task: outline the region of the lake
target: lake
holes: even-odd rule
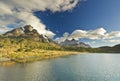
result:
[[[0,81],[120,81],[120,54],[99,54],[95,53],[97,54],[86,54],[72,55],[64,57],[52,59],[50,60],[46,60],[29,63],[23,64],[17,64],[10,66],[0,66]]]

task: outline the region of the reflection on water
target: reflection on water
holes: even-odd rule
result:
[[[65,58],[57,58],[55,59],[42,61],[30,63],[24,64],[16,64],[12,66],[8,67],[2,66],[4,67],[0,67],[0,81],[119,81],[120,79],[120,55],[118,54],[87,54],[83,55],[75,55],[69,56]]]

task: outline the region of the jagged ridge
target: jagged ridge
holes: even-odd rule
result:
[[[82,42],[78,42],[80,41],[74,39],[70,40],[66,39],[65,41],[60,43],[60,45],[65,46],[72,46],[79,47],[90,48],[90,45],[86,44]]]
[[[27,26],[17,28],[7,32],[1,36],[6,37],[10,37],[8,38],[13,37],[15,37],[20,38],[18,37],[23,38],[28,38],[35,41],[48,42],[49,43],[50,42],[54,42],[52,40],[45,35],[41,34],[40,35],[36,29],[35,29],[30,25],[25,25]]]

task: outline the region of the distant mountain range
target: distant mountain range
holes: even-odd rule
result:
[[[120,44],[113,46],[112,47],[108,46],[99,47],[99,48],[102,52],[115,53],[120,53]]]
[[[65,41],[60,43],[60,45],[65,46],[69,46],[80,47],[87,48],[91,48],[91,46],[82,42],[78,42],[80,41],[74,39],[70,40],[66,39]]]

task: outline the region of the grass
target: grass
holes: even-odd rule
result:
[[[12,61],[20,63],[24,63],[36,61],[41,60],[54,58],[59,57],[65,56],[73,54],[78,54],[78,52],[64,51],[49,50],[35,49],[31,50],[33,51],[26,51],[28,52],[22,51],[19,52],[17,51],[7,54],[3,54],[2,57],[8,58],[12,59],[10,60]]]

